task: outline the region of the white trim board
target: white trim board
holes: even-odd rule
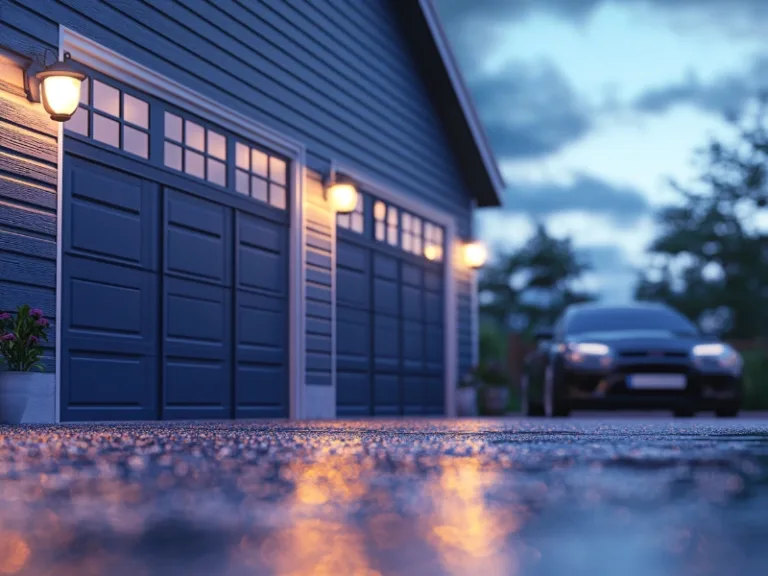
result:
[[[458,321],[455,279],[455,268],[462,266],[456,228],[455,218],[445,211],[425,203],[412,195],[400,191],[359,170],[339,162],[333,162],[333,169],[351,179],[358,185],[382,200],[390,202],[407,211],[430,220],[444,227],[447,250],[444,259],[444,296],[445,300],[444,317],[444,347],[445,369],[444,380],[445,402],[445,416],[452,417],[456,415],[455,389],[457,384],[458,364]],[[336,244],[334,239],[334,276]],[[334,231],[336,224],[334,215],[333,223]],[[332,335],[335,341],[336,335],[335,329]]]
[[[468,124],[474,140],[483,160],[484,165],[500,201],[503,199],[504,181],[497,164],[492,150],[485,134],[468,90],[464,82],[452,52],[445,32],[441,24],[433,0],[418,0],[436,44]]]
[[[304,380],[305,326],[304,310],[305,290],[304,202],[306,153],[304,145],[177,82],[117,53],[70,29],[59,26],[59,53],[70,52],[73,59],[90,68],[150,95],[165,101],[286,156],[292,164],[289,257],[289,415],[292,419],[301,417]],[[60,419],[61,363],[61,340],[62,250],[63,154],[63,123],[59,131],[59,147],[58,208],[56,299],[57,323],[56,374],[57,420]]]

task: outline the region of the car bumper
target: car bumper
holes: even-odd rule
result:
[[[626,408],[637,409],[666,409],[678,407],[693,408],[699,410],[714,410],[725,405],[737,405],[741,404],[742,388],[742,376],[729,373],[715,373],[698,371],[694,367],[676,364],[672,365],[656,364],[658,365],[620,365],[606,371],[593,371],[565,368],[559,384],[561,396],[574,409],[595,409],[599,408],[614,409]],[[680,374],[685,376],[685,387],[680,389],[633,389],[628,384],[628,376],[634,374]]]

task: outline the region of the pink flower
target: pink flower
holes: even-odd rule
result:
[[[49,326],[49,322],[48,320],[44,318],[41,318],[37,320],[36,324],[40,326],[47,327]]]
[[[36,308],[29,311],[30,315],[34,317],[40,318],[44,315],[42,310]]]
[[[37,337],[33,335],[34,336],[30,336],[27,342],[27,345],[32,345],[37,344],[38,340],[38,338]]]
[[[12,341],[16,339],[15,334],[11,333],[7,333],[2,336],[0,336],[0,341]]]
[[[11,315],[9,313],[5,312],[1,313],[0,314],[0,321],[4,320],[8,320],[11,319]]]

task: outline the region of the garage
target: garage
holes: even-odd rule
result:
[[[350,214],[337,216],[336,303],[337,348],[336,353],[337,415],[344,416],[439,415],[445,412],[445,349],[444,230],[439,226],[394,204],[364,193],[359,195],[356,209]]]
[[[289,162],[274,153],[170,105],[95,74],[82,92],[80,109],[67,126],[64,148],[61,268],[61,419],[65,421],[288,417],[288,340]]]

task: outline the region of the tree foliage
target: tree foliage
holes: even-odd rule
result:
[[[539,328],[551,326],[567,305],[593,300],[593,295],[576,289],[575,284],[590,267],[578,258],[570,239],[558,239],[551,236],[542,224],[520,249],[500,254],[495,261],[486,267],[481,276],[479,286],[482,301],[481,312],[484,319],[503,329],[514,328],[529,334]]]
[[[636,288],[636,297],[641,300],[653,300],[667,302],[701,325],[714,318],[714,328],[728,338],[754,338],[766,335],[768,311],[768,238],[759,225],[760,214],[768,202],[768,134],[765,127],[765,105],[764,101],[754,116],[742,122],[734,120],[736,138],[714,140],[700,153],[700,175],[692,187],[685,187],[672,183],[680,199],[679,203],[661,210],[658,215],[659,233],[649,250],[657,262],[655,268],[642,275]]]

